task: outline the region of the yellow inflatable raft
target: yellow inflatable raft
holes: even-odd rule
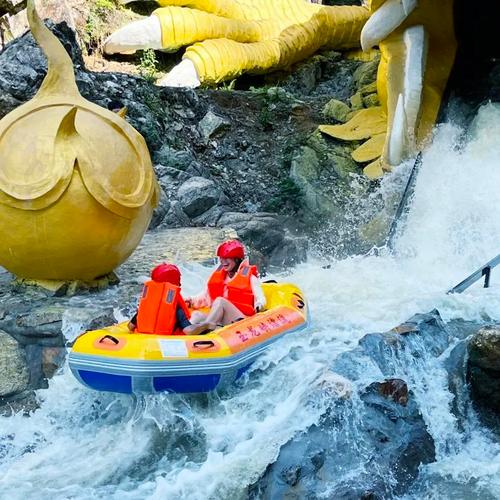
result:
[[[85,385],[95,390],[125,393],[152,393],[164,391],[182,393],[208,392],[226,386],[239,378],[259,355],[284,334],[303,329],[308,325],[308,311],[306,302],[301,291],[291,284],[263,283],[263,289],[267,299],[267,310],[202,336],[172,336],[130,333],[126,322],[82,334],[75,342],[69,357],[69,365],[76,378]]]

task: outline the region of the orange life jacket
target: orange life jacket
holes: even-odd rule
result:
[[[166,335],[183,335],[182,329],[176,327],[176,316],[177,306],[181,307],[189,320],[190,313],[180,293],[180,287],[174,285],[170,283],[159,283],[151,280],[146,282],[144,285],[142,297],[140,301],[137,316],[137,331],[140,333]]]
[[[218,297],[225,297],[238,308],[241,312],[247,316],[255,314],[254,301],[255,298],[251,286],[251,276],[258,274],[256,266],[250,266],[248,261],[243,261],[240,265],[234,277],[229,282],[225,283],[227,272],[220,266],[214,271],[210,277],[207,285],[209,294],[212,300]]]

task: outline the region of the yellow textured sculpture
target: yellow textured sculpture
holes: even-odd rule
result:
[[[2,240],[0,247],[0,264],[19,277],[44,280],[91,280],[110,272],[128,257],[140,241],[149,223],[156,200],[157,185],[147,147],[142,136],[121,117],[84,99],[77,90],[71,60],[60,42],[41,22],[32,1],[28,1],[28,14],[32,33],[48,57],[48,73],[35,97],[0,120],[0,232]]]
[[[377,80],[377,92],[381,107],[375,111],[354,115],[350,123],[334,126],[321,126],[320,131],[345,140],[369,139],[352,154],[355,160],[362,163],[372,161],[363,171],[371,178],[379,177],[423,146],[435,122],[444,89],[453,64],[456,48],[453,25],[453,0],[367,0],[363,7],[326,6],[310,3],[306,0],[157,0],[161,7],[149,19],[137,22],[134,28],[126,27],[111,36],[104,47],[108,53],[121,52],[143,48],[174,50],[188,45],[181,64],[165,80],[165,84],[176,86],[194,86],[204,82],[216,82],[235,77],[246,71],[256,73],[285,67],[307,57],[321,48],[343,49],[362,46],[367,58],[373,58],[375,45],[380,48],[381,57]]]
[[[163,48],[171,50],[189,44],[184,57],[193,62],[201,82],[214,82],[235,77],[246,71],[256,73],[286,67],[311,55],[320,48],[333,47],[339,49],[359,46],[360,31],[368,17],[366,8],[346,6],[333,8],[307,2],[303,0],[190,0],[160,0],[160,5],[166,6],[154,12],[161,24]],[[191,8],[174,7],[183,5]]]
[[[456,47],[453,22],[453,0],[370,0],[369,5],[371,17],[363,29],[360,42],[366,51],[378,43],[381,53],[381,62],[378,70],[377,89],[380,102],[387,121],[387,132],[383,144],[379,137],[368,146],[363,145],[352,154],[355,161],[365,161],[364,149],[369,148],[373,151],[369,156],[373,157],[378,147],[378,159],[365,168],[365,174],[372,178],[380,177],[383,173],[423,147],[428,138],[436,119],[445,87],[454,62]],[[342,138],[349,123],[321,130],[334,137]],[[378,117],[373,117],[374,131],[369,137],[379,134]],[[368,130],[371,125],[369,120],[365,125]]]

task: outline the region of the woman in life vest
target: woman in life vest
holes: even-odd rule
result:
[[[180,335],[195,335],[204,331],[212,329],[206,322],[200,322],[195,325],[190,322],[190,312],[180,293],[181,279],[180,270],[174,265],[165,263],[155,267],[152,271],[150,280],[145,283],[138,310],[128,325],[129,330],[145,334]]]
[[[228,240],[220,245],[217,249],[220,264],[210,277],[203,293],[197,296],[187,298],[186,302],[195,309],[211,306],[208,316],[196,310],[192,315],[191,322],[196,323],[204,322],[209,324],[226,325],[254,314],[264,308],[266,304],[266,299],[258,279],[256,266],[251,266],[245,258],[245,250],[243,244],[237,240]]]

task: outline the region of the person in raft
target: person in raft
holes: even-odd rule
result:
[[[248,317],[263,309],[266,304],[266,299],[257,276],[258,272],[256,266],[251,266],[245,258],[245,248],[239,240],[229,240],[219,245],[216,253],[220,260],[220,264],[210,277],[205,290],[199,295],[186,298],[186,302],[191,308],[198,309],[210,306],[210,312],[206,315],[198,311],[194,311],[191,318],[192,323],[214,324],[223,326]]]
[[[145,283],[142,295],[137,312],[128,324],[129,330],[144,334],[175,335],[195,335],[207,330],[212,330],[214,326],[202,321],[195,324],[190,323],[190,312],[180,293],[181,279],[180,270],[174,264],[161,264],[152,269],[151,280]]]

